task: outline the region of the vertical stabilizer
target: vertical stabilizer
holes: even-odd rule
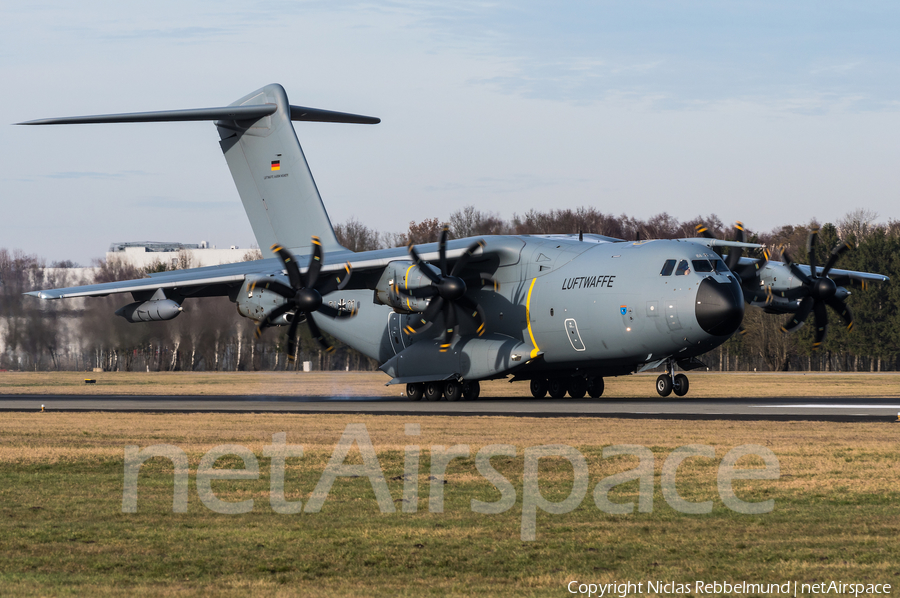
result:
[[[339,248],[333,228],[291,122],[291,107],[284,89],[280,84],[271,84],[236,101],[231,106],[275,105],[275,112],[254,120],[220,120],[216,122],[221,139],[220,144],[260,248],[266,255],[275,243],[302,253],[311,246],[311,236],[318,235],[325,251]]]
[[[343,123],[378,124],[379,118],[291,105],[282,86],[271,84],[246,96],[226,107],[222,107],[54,118],[29,121],[18,124],[35,125],[201,121],[215,121],[221,139],[220,144],[261,250],[268,253],[272,245],[276,244],[306,254],[313,236],[318,236],[325,251],[340,248],[317,188],[292,125],[291,120]]]

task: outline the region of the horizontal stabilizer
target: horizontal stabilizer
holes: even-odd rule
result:
[[[84,124],[151,122],[207,121],[254,121],[260,118],[274,114],[278,108],[275,104],[259,104],[255,105],[145,112],[43,119],[17,123],[21,125]],[[361,124],[380,124],[380,118],[326,110],[290,105],[290,120],[299,121]]]

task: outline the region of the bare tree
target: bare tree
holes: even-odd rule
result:
[[[857,208],[848,213],[836,223],[840,235],[844,240],[855,239],[856,244],[867,238],[875,228],[875,224],[878,214],[871,210],[864,208]]]

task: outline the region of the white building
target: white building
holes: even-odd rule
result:
[[[242,249],[234,245],[227,249],[219,249],[214,246],[210,247],[206,241],[196,244],[156,242],[117,242],[112,244],[106,255],[107,262],[118,260],[126,262],[135,267],[142,268],[152,268],[158,265],[162,265],[169,269],[176,267],[180,269],[209,266],[259,259],[261,255],[258,249],[254,247]]]

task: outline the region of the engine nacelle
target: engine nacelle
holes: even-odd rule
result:
[[[167,299],[131,303],[118,309],[114,314],[122,317],[132,323],[171,320],[180,314],[183,310],[182,306],[174,300]]]
[[[407,297],[394,291],[394,284],[398,285],[402,289],[413,289],[430,285],[431,281],[424,273],[409,260],[390,262],[385,270],[375,289],[376,302],[392,307],[397,313],[411,313],[424,311],[430,300]],[[439,275],[440,271],[435,267],[425,263],[424,267],[429,268],[435,273]]]
[[[269,312],[285,303],[285,299],[276,293],[262,288],[262,284],[267,280],[271,280],[271,277],[263,277],[253,278],[247,277],[235,301],[239,314],[258,322],[262,321]],[[276,325],[285,325],[291,322],[293,314],[285,314],[272,323]]]

